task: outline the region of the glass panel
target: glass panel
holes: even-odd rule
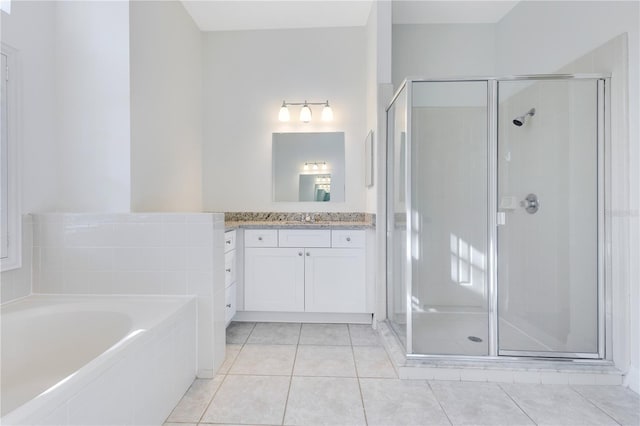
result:
[[[406,148],[407,124],[406,114],[407,90],[406,87],[399,95],[387,113],[387,143],[387,230],[387,315],[394,330],[406,347],[406,308],[407,304],[406,277],[405,271],[407,263],[406,220],[406,206],[405,201],[406,181],[405,152]]]
[[[417,82],[413,84],[410,147],[411,169],[411,198],[412,318],[411,322],[413,353],[428,354],[488,355],[488,322],[486,264],[487,244],[487,82],[483,81],[453,82]]]
[[[507,81],[499,83],[498,208],[506,223],[498,228],[498,325],[500,354],[506,351],[522,351],[557,356],[597,352],[597,268],[598,262],[597,241],[597,80],[546,80],[542,81]]]
[[[1,82],[0,99],[1,97],[0,112],[1,117],[0,130],[1,134],[0,141],[1,148],[0,155],[1,168],[0,169],[0,191],[1,195],[0,204],[0,244],[1,258],[7,258],[9,255],[8,238],[9,216],[8,211],[9,207],[15,208],[15,206],[9,206],[9,187],[8,182],[9,178],[8,167],[8,109],[7,80],[6,76],[7,64],[7,55],[1,54]]]

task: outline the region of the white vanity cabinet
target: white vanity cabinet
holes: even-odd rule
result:
[[[245,230],[244,307],[245,311],[274,312],[353,313],[366,313],[367,304],[365,264],[365,230],[327,230],[271,229],[269,230]]]
[[[225,232],[225,243],[224,241],[225,259],[224,265],[225,271],[225,322],[227,326],[236,314],[237,307],[236,294],[237,289],[236,282],[237,271],[236,270],[236,230],[233,230]]]

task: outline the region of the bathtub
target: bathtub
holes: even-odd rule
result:
[[[78,425],[100,424],[109,425],[125,424],[146,425],[161,424],[195,378],[196,368],[196,300],[191,296],[95,296],[34,295],[1,306],[1,425],[33,424]]]

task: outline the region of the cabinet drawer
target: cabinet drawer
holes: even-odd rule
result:
[[[365,230],[332,230],[332,247],[347,248],[365,248]]]
[[[331,236],[329,230],[279,230],[279,247],[330,247],[331,243]]]
[[[227,326],[234,317],[237,310],[236,301],[236,286],[235,284],[225,289],[225,322]]]
[[[245,243],[245,247],[278,247],[278,230],[252,230],[248,229],[244,231],[245,236],[244,239]]]
[[[225,253],[235,249],[236,247],[236,232],[237,231],[234,230],[225,232],[225,240],[224,249]]]
[[[225,253],[225,287],[228,287],[236,281],[236,251],[235,250]]]

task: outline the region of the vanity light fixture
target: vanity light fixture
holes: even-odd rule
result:
[[[285,102],[283,100],[283,103],[280,109],[279,114],[279,121],[284,122],[286,122],[290,120],[290,116],[289,111]]]
[[[314,171],[322,170],[325,171],[329,168],[327,164],[324,160],[323,162],[305,162],[303,165],[303,170],[305,171],[309,171],[310,169]]]
[[[333,121],[333,112],[328,100],[324,102],[307,102],[306,100],[303,102],[287,102],[283,100],[279,113],[279,121],[284,122],[288,122],[290,119],[290,114],[287,106],[296,105],[302,105],[299,117],[301,122],[307,123],[311,121],[312,115],[312,111],[309,105],[324,105],[321,117],[323,121]]]

